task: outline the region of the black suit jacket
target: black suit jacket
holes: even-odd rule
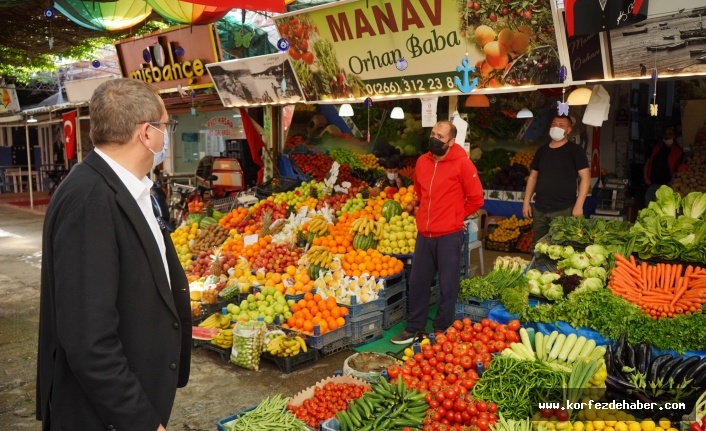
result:
[[[154,236],[137,203],[116,174],[98,154],[91,152],[82,163],[74,167],[53,196],[44,221],[39,334],[37,393],[37,419],[43,421],[43,430],[60,431],[118,430],[125,431],[156,431],[160,424],[167,426],[177,388],[187,384],[190,368],[191,320],[188,284],[170,237],[163,231],[171,281],[171,290]]]

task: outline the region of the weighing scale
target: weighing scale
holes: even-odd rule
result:
[[[614,218],[624,220],[623,213],[625,201],[625,193],[628,187],[628,179],[609,178],[605,180],[598,197],[598,206],[595,211],[596,216],[608,219]]]

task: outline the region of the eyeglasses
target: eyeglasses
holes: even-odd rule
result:
[[[171,133],[172,133],[176,132],[178,125],[178,121],[176,120],[169,120],[171,121],[163,122],[139,122],[135,124],[144,124],[146,123],[152,125],[156,127],[160,125],[165,125],[165,131]]]

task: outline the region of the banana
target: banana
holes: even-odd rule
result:
[[[306,353],[308,351],[307,348],[305,341],[299,336],[296,336],[295,339],[299,344],[301,349],[302,350]]]

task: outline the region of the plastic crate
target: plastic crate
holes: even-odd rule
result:
[[[240,303],[235,301],[239,301],[239,294],[237,296],[228,300],[219,301],[215,303],[211,304],[207,304],[201,303],[201,314],[206,317],[211,315],[215,313],[221,313],[223,308],[230,304],[234,304],[238,305]]]
[[[349,337],[345,337],[336,341],[325,346],[319,350],[319,355],[322,357],[327,357],[333,355],[337,353],[351,349],[352,345],[351,338]]]
[[[513,252],[515,249],[519,238],[517,238],[503,242],[493,241],[488,238],[486,241],[485,249],[488,250],[498,251],[505,252]]]
[[[352,318],[350,322],[351,330],[351,339],[353,347],[367,344],[381,338],[383,334],[383,311],[378,312],[374,312],[363,315],[357,318]]]
[[[338,303],[338,307],[342,306],[348,308],[349,312],[349,316],[351,319],[356,318],[360,316],[375,312],[380,312],[384,310],[385,306],[385,298],[384,296],[374,300],[365,303],[353,305],[349,305]]]
[[[272,362],[276,363],[281,372],[288,374],[314,364],[318,361],[318,350],[311,348],[305,353],[303,352],[296,356],[292,357],[280,357],[272,355],[266,352],[262,353],[261,357]]]
[[[456,315],[461,314],[463,318],[467,317],[471,319],[472,321],[477,322],[487,317],[491,309],[498,305],[501,301],[497,300],[488,300],[480,301],[474,298],[470,298],[469,300],[464,302],[458,301],[456,303]]]
[[[384,311],[383,316],[383,322],[382,326],[383,330],[387,330],[401,321],[405,320],[407,313],[407,297],[403,292],[402,295],[397,301],[392,304],[387,306]]]
[[[213,344],[208,340],[204,340],[192,339],[193,347],[196,348],[202,347],[206,349],[206,350],[210,350],[215,352],[219,354],[222,360],[227,363],[230,361],[231,348],[224,348],[217,346]]]
[[[386,285],[384,289],[384,297],[388,300],[401,292],[406,291],[407,287],[406,279],[403,272],[395,279],[386,281]]]
[[[298,186],[301,184],[301,180],[289,178],[282,176],[276,176],[277,182],[277,186],[273,185],[274,178],[263,184],[256,186],[255,189],[256,197],[262,199],[271,196],[272,194],[285,192],[294,190]]]
[[[226,428],[232,422],[239,417],[248,412],[253,410],[258,406],[253,406],[226,418],[222,419],[217,422],[217,427],[219,431],[229,431],[230,427]]]
[[[286,333],[294,333],[305,339],[307,345],[313,349],[320,350],[345,337],[350,337],[352,332],[350,320],[347,318],[347,322],[344,326],[337,329],[318,336],[309,334],[305,334],[288,328],[280,328]]]

